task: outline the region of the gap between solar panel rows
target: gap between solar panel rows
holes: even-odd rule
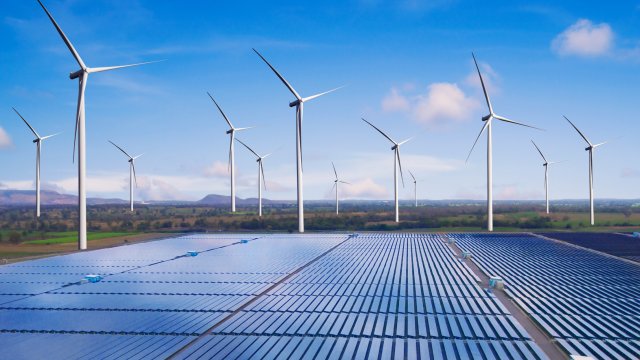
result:
[[[283,235],[252,236],[259,241],[239,241],[247,235],[208,235],[192,236],[58,257],[3,267],[0,270],[0,279],[12,279],[0,285],[0,291],[6,295],[20,293],[28,296],[0,305],[0,345],[6,354],[11,354],[13,358],[28,357],[66,358],[97,357],[124,358],[166,356],[183,346],[260,292],[328,249],[347,238],[344,234],[302,237]],[[61,287],[71,276],[80,276],[86,271],[102,274],[105,279],[96,283],[73,283],[69,286]],[[41,279],[43,273],[52,288],[37,288],[26,291],[20,288]],[[182,256],[186,249],[197,251],[197,256]],[[60,348],[59,344],[75,344]],[[46,339],[57,342],[50,345]]]
[[[640,307],[640,266],[572,246],[530,235],[507,235],[455,234],[458,246],[473,253],[473,260],[487,275],[498,275],[504,278],[506,285],[505,291],[517,304],[570,354],[589,356],[598,359],[640,359],[640,318],[637,314]]]
[[[477,285],[478,279],[468,267],[458,261],[439,235],[386,233],[382,234],[363,234],[342,244],[251,303],[212,331],[212,335],[201,337],[179,354],[177,358],[308,358],[419,358],[540,359],[546,357],[522,327],[493,295],[484,291]]]

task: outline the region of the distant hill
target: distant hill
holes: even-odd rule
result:
[[[0,205],[7,206],[18,206],[35,204],[35,190],[0,190]],[[53,191],[41,191],[41,205],[74,205],[78,203],[78,199],[76,195],[63,194]],[[116,204],[124,204],[129,201],[118,199],[87,198],[87,205],[93,205]]]

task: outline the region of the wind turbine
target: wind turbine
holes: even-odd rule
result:
[[[541,130],[535,127],[514,121],[498,115],[494,112],[484,81],[474,54],[472,52],[472,55],[475,65],[481,84],[489,113],[481,118],[484,123],[467,157],[466,162],[468,160],[481,135],[487,130],[487,231],[493,231],[493,192],[492,169],[492,120],[494,119],[509,123],[536,129]]]
[[[42,148],[42,142],[46,139],[50,138],[59,134],[59,133],[42,137],[35,130],[19,112],[14,108],[13,109],[16,113],[24,122],[28,126],[31,131],[36,137],[33,141],[36,145],[36,217],[40,217],[40,207],[41,203],[40,194],[40,163]]]
[[[89,74],[152,63],[148,62],[116,66],[91,68],[86,66],[79,54],[65,34],[49,12],[40,0],[37,0],[56,29],[58,33],[77,62],[80,67],[80,69],[70,74],[70,80],[79,79],[79,88],[77,108],[77,114],[75,123],[73,156],[75,161],[75,147],[77,138],[78,150],[78,203],[79,210],[78,233],[78,246],[81,251],[87,248],[86,215],[86,153],[85,130],[85,91]]]
[[[394,152],[394,185],[395,207],[395,222],[399,222],[399,209],[398,186],[398,168],[399,168],[403,186],[404,188],[404,180],[402,170],[399,150],[400,146],[411,140],[412,138],[407,139],[398,143],[378,128],[368,121],[363,118],[361,119],[371,126],[391,142],[394,144],[391,148]]]
[[[415,207],[419,206],[418,205],[417,198],[417,181],[415,177],[409,169],[409,172],[413,180],[414,186],[414,193]]]
[[[229,130],[225,132],[230,135],[229,156],[229,165],[231,180],[231,211],[234,212],[236,211],[235,181],[235,161],[234,146],[235,132],[245,130],[253,128],[251,127],[235,128],[211,94],[207,92],[207,93],[216,106],[223,117],[229,126]]]
[[[124,150],[113,142],[109,140],[109,142],[113,145],[123,153],[129,158],[128,163],[129,161],[130,179],[130,192],[129,190],[130,198],[130,209],[133,213],[133,202],[134,204],[133,195],[133,184],[134,180],[137,188],[137,180],[135,168],[135,160],[143,155],[142,154],[135,156],[130,155]]]
[[[332,161],[333,171],[334,169],[335,178],[333,187],[335,188],[335,192],[336,210],[336,214],[339,214],[339,187],[339,183],[348,184],[350,185],[350,183],[340,180],[339,180],[335,166],[333,162]]]
[[[545,172],[545,187],[546,209],[546,213],[549,214],[549,188],[548,175],[549,167],[550,165],[560,163],[558,162],[551,162],[547,160],[540,149],[532,139],[531,141],[532,143],[541,156],[544,162],[543,164]]]
[[[297,179],[297,202],[298,210],[299,230],[300,234],[304,232],[304,214],[303,191],[303,175],[302,152],[302,132],[303,110],[304,103],[339,89],[342,87],[340,87],[324,92],[304,98],[300,96],[284,77],[255,49],[253,50],[269,67],[295,97],[297,99],[289,103],[289,107],[296,107],[296,157]]]
[[[266,182],[264,178],[263,160],[267,157],[271,155],[271,153],[261,156],[258,154],[246,144],[240,140],[236,138],[235,140],[241,144],[257,157],[258,169],[258,213],[261,218],[262,214],[262,188],[264,188],[266,192]]]
[[[607,143],[607,141],[593,145],[587,138],[565,115],[564,117],[572,126],[587,143],[589,146],[584,149],[589,152],[589,190],[590,212],[590,224],[593,225],[595,224],[594,201],[593,178],[593,151],[598,147]]]

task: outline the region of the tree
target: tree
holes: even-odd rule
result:
[[[21,234],[19,232],[13,231],[9,234],[9,242],[13,244],[18,244],[21,242],[22,238]]]

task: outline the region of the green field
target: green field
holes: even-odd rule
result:
[[[51,244],[55,244],[70,243],[77,242],[77,232],[56,232],[54,233],[47,233],[44,235],[48,238],[44,239],[26,241],[22,243],[28,244],[45,245]],[[139,233],[135,232],[97,232],[95,233],[87,233],[87,241],[118,237],[135,235]]]

